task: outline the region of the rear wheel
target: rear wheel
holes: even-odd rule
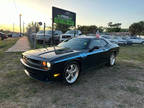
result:
[[[115,65],[116,60],[116,56],[115,53],[112,53],[109,58],[108,65],[109,66],[111,66]]]
[[[70,62],[72,63],[67,64],[64,70],[64,82],[66,82],[68,84],[72,84],[76,82],[79,76],[80,70],[78,63],[74,62]]]

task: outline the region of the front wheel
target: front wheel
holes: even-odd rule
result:
[[[64,70],[64,82],[66,82],[68,84],[72,84],[76,82],[79,76],[80,70],[79,65],[75,62],[70,62],[72,63],[67,64]]]

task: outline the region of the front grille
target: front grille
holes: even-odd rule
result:
[[[28,58],[25,56],[23,56],[23,59],[25,63],[31,66],[39,68],[41,67],[41,61],[36,60],[29,58]]]

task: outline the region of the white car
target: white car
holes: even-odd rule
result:
[[[76,37],[81,35],[83,33],[79,30],[71,30],[67,31],[64,35],[63,33],[60,37],[60,42],[61,42],[67,39]]]
[[[115,42],[119,45],[126,45],[127,43],[127,41],[123,39],[119,36],[113,36],[112,42],[113,40]]]
[[[130,41],[131,40],[133,44],[144,44],[144,39],[143,39],[139,37],[130,37]]]

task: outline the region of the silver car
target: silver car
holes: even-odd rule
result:
[[[43,42],[44,38],[46,43],[47,42],[50,43],[51,42],[52,34],[52,30],[49,30],[45,31],[45,37],[44,35],[44,31],[40,30],[42,31],[39,31],[36,35],[36,39],[39,43]],[[63,33],[61,31],[57,30],[56,29],[53,33],[54,35],[53,39],[55,40],[53,41],[59,41],[60,35]]]

